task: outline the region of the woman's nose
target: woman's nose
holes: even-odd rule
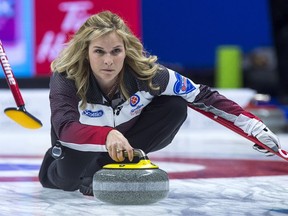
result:
[[[106,55],[106,56],[104,60],[105,65],[111,66],[113,64],[113,60],[110,54]]]

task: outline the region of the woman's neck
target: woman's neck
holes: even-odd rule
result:
[[[103,85],[103,84],[101,85],[100,83],[100,86],[103,92],[108,98],[112,99],[118,88],[119,84],[119,79],[117,75],[116,79],[115,79],[112,81]]]

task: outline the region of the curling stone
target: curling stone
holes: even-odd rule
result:
[[[126,164],[122,163],[118,164],[110,164],[106,165],[100,170],[95,173],[93,177],[93,191],[94,197],[104,202],[119,205],[141,205],[155,203],[167,197],[169,190],[169,181],[167,173],[151,162],[142,150],[138,149],[134,149],[134,156],[139,157],[139,163],[130,163]],[[124,151],[124,156],[127,157],[127,152]]]

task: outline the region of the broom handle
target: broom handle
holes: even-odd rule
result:
[[[192,106],[193,105],[187,105],[191,108],[196,111],[213,120],[231,130],[242,136],[251,141],[258,144],[259,145],[269,151],[273,153],[286,160],[288,160],[288,152],[287,152],[284,150],[279,148],[279,152],[275,152],[270,148],[265,145],[256,138],[252,136],[247,135],[244,131],[239,128],[232,123],[227,120],[215,115],[212,113],[204,111]]]
[[[25,105],[20,91],[19,88],[18,84],[11,67],[8,61],[8,58],[6,54],[3,46],[1,40],[0,41],[0,53],[1,65],[3,69],[6,78],[7,84],[8,84],[13,96],[16,103],[18,107],[22,107]]]

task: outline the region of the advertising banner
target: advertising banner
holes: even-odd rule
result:
[[[13,71],[16,77],[32,77],[34,72],[33,63],[33,22],[32,18],[34,13],[32,0],[0,0],[0,40],[1,40],[7,55]],[[0,78],[4,78],[4,74],[1,70],[0,74]]]

